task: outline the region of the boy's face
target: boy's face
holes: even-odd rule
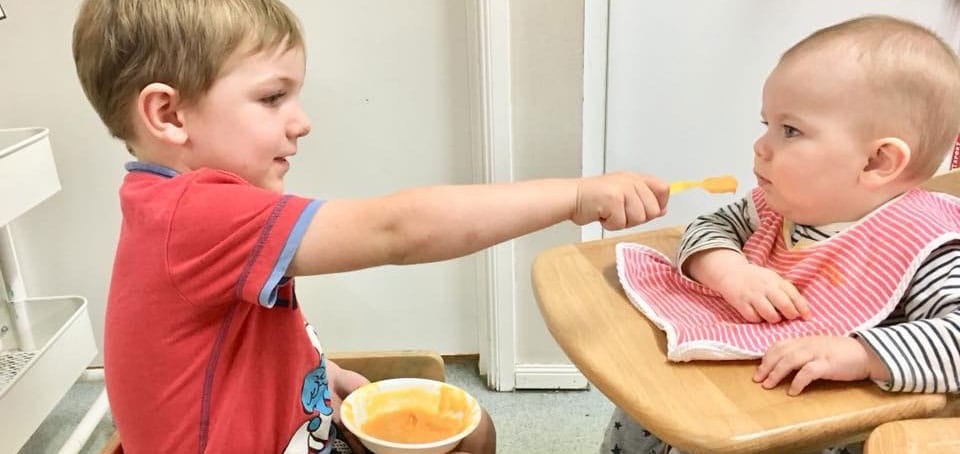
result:
[[[187,151],[184,161],[190,171],[204,167],[219,169],[235,173],[254,185],[276,192],[283,192],[283,179],[290,166],[286,159],[297,152],[297,139],[310,132],[310,123],[300,105],[299,96],[304,77],[304,54],[301,48],[284,49],[280,46],[254,54],[238,52],[228,60],[221,75],[202,99],[182,109],[184,126],[188,136]]]
[[[867,163],[870,152],[870,143],[866,136],[864,125],[868,125],[867,90],[861,80],[861,72],[854,61],[826,51],[816,51],[806,55],[794,56],[778,65],[768,77],[763,90],[761,115],[768,128],[754,143],[754,170],[767,202],[776,211],[794,222],[815,225],[854,220],[863,214],[857,194],[860,173]]]

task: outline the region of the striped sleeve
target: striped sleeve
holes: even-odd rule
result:
[[[868,329],[856,333],[878,356],[890,372],[890,382],[877,382],[882,389],[895,392],[954,393],[960,392],[960,316],[960,242],[951,242],[937,249],[922,263],[913,279],[901,305],[908,322]]]
[[[746,241],[756,228],[757,224],[757,215],[750,196],[721,208],[715,212],[699,216],[685,228],[677,253],[677,266],[681,270],[683,262],[693,254],[707,249],[724,248],[740,251]]]

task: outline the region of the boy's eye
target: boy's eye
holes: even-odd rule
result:
[[[783,125],[783,129],[784,137],[789,138],[794,137],[800,134],[799,130],[789,125]]]

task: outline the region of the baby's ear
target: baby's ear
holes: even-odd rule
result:
[[[142,133],[150,136],[160,141],[177,145],[181,145],[185,143],[188,137],[181,120],[180,112],[182,101],[176,89],[161,83],[151,83],[141,90],[137,99],[136,110],[136,118],[141,123]]]
[[[901,139],[894,137],[889,137],[875,140],[871,145],[871,152],[861,173],[861,181],[873,187],[881,186],[899,179],[903,174],[911,158],[912,152],[908,144]]]

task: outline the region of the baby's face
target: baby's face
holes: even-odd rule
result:
[[[754,170],[767,202],[772,208],[794,222],[815,225],[854,220],[862,214],[860,201],[856,200],[858,178],[870,154],[870,142],[865,133],[869,118],[867,89],[861,81],[861,70],[852,62],[826,52],[796,56],[778,65],[769,76],[763,88],[761,117],[767,129],[754,143]]]
[[[283,192],[283,179],[289,168],[288,158],[297,152],[297,139],[309,133],[310,123],[300,105],[299,96],[304,77],[304,51],[300,48],[286,49],[281,46],[250,55],[248,52],[239,51],[227,61],[221,76],[202,99],[184,109],[182,121],[189,138],[185,162],[190,171],[203,167],[225,170],[240,176],[252,184],[276,192]]]

